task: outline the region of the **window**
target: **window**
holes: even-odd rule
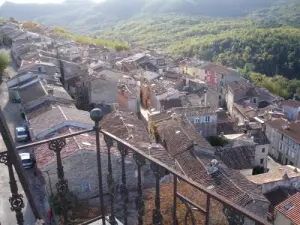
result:
[[[293,151],[291,151],[291,158],[295,158],[295,152]]]
[[[200,136],[201,134],[202,136],[202,131],[199,127],[197,130]]]
[[[260,159],[260,164],[264,164],[264,159]]]
[[[210,116],[206,116],[205,118],[205,122],[210,122]]]
[[[262,153],[265,153],[265,148],[262,148]]]
[[[201,119],[200,118],[196,118],[195,121],[196,124],[200,124],[201,123]]]
[[[90,183],[88,182],[82,182],[81,187],[82,185],[82,191],[85,192],[89,192],[90,190]]]
[[[257,104],[256,103],[256,98],[253,98],[253,103]]]

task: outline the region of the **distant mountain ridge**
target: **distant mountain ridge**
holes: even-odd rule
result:
[[[76,30],[84,32],[112,25],[119,21],[131,19],[143,15],[154,15],[170,13],[216,17],[243,17],[256,10],[270,7],[275,0],[200,0],[125,0],[107,0],[101,3],[97,3],[86,0],[69,0],[61,4],[18,4],[9,2],[5,2],[0,8],[0,15],[5,18],[13,17],[19,20],[30,20],[53,25],[53,24],[67,27],[72,30]]]

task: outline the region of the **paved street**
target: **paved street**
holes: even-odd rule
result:
[[[0,223],[4,225],[16,225],[15,213],[10,211],[10,205],[8,199],[11,195],[8,171],[6,166],[0,163],[0,219]],[[18,104],[14,104],[8,101],[8,94],[5,79],[0,86],[0,104],[3,111],[11,132],[14,138],[14,127],[21,124],[21,120],[20,115],[19,108]],[[33,225],[35,220],[28,202],[23,190],[19,183],[17,175],[16,176],[19,192],[24,196],[25,208],[23,209],[23,213],[25,221],[24,225]],[[15,75],[15,67],[13,63],[7,70],[8,75],[11,77]],[[7,151],[5,146],[1,134],[0,136],[0,151]],[[33,174],[29,171],[29,175]]]

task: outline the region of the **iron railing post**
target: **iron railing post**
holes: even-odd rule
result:
[[[210,211],[210,196],[208,193],[206,196],[206,214],[205,225],[209,225],[209,221]]]
[[[24,191],[31,208],[34,215],[36,219],[42,219],[40,211],[32,194],[32,193],[29,182],[25,174],[25,172],[21,164],[12,138],[1,107],[0,108],[0,132],[2,136],[4,142],[7,149],[7,158],[8,158],[10,162],[14,167]]]
[[[66,139],[64,138],[60,138],[49,142],[49,149],[55,152],[57,161],[57,172],[58,180],[59,180],[56,186],[58,192],[59,198],[63,213],[64,220],[64,224],[69,225],[70,221],[68,215],[68,209],[69,211],[68,202],[68,193],[69,195],[68,181],[64,179],[64,173],[61,156],[61,152],[63,148],[66,144]]]
[[[102,112],[99,108],[96,108],[92,110],[90,114],[91,119],[95,122],[94,128],[96,137],[96,142],[97,158],[98,176],[99,181],[99,185],[100,203],[101,207],[102,221],[103,225],[106,225],[105,216],[104,199],[103,192],[102,173],[101,157],[100,148],[100,121],[101,121],[103,117],[103,113]]]
[[[145,207],[142,194],[142,177],[141,170],[143,166],[144,166],[146,162],[144,157],[136,153],[133,155],[137,165],[138,179],[138,194],[136,197],[135,201],[138,214],[138,225],[142,225],[143,223],[143,219],[145,208]]]
[[[172,208],[173,212],[173,224],[176,225],[178,224],[177,211],[177,176],[175,175],[173,175],[173,210]]]

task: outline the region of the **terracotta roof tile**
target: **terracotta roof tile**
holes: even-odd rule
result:
[[[92,126],[94,123],[90,118],[89,113],[85,111],[79,110],[76,108],[67,107],[61,106],[56,106],[51,108],[51,110],[44,112],[44,113],[29,120],[30,126],[33,132],[33,135],[36,136],[39,134],[44,132],[51,128],[56,126],[64,122],[71,122],[79,123]]]
[[[283,202],[281,204],[277,205],[275,209],[291,220],[293,224],[300,224],[300,193],[297,193],[287,199]]]
[[[124,108],[115,106],[113,112],[105,116],[101,123],[103,129],[120,138],[127,141],[130,144],[139,149],[143,151],[149,155],[161,161],[170,167],[174,167],[174,160],[164,148],[160,145],[154,145],[150,148],[151,140],[149,134],[143,122],[136,117],[133,113],[128,110]]]
[[[300,101],[296,101],[296,100],[289,99],[289,100],[282,101],[281,104],[283,106],[288,106],[296,108],[300,107]]]
[[[255,153],[255,146],[237,146],[239,147],[220,148],[216,150],[216,154],[228,167],[236,170],[251,169],[252,169],[254,165]]]

